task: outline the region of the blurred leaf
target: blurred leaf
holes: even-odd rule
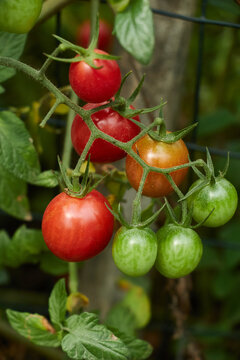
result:
[[[141,328],[147,325],[151,317],[151,306],[150,299],[144,290],[144,289],[138,286],[134,286],[130,288],[130,289],[127,293],[123,299],[121,303],[129,308],[133,313],[135,315],[137,328]]]
[[[125,360],[129,359],[129,351],[122,341],[103,325],[98,324],[98,317],[94,314],[85,312],[80,315],[71,315],[66,321],[66,326],[69,330],[69,334],[65,335],[62,341],[62,348],[71,359],[94,360],[104,359],[105,360]]]
[[[41,230],[32,229],[28,229],[24,224],[15,232],[11,241],[8,247],[7,252],[6,261],[9,266],[13,267],[17,267],[24,263],[38,263],[40,252],[48,250],[43,239]]]
[[[105,321],[106,326],[111,328],[115,328],[117,329],[121,332],[127,335],[134,335],[135,331],[137,327],[136,320],[136,318],[134,314],[129,307],[123,304],[120,303],[111,308],[111,309],[108,313],[106,318]]]
[[[7,213],[12,216],[22,220],[31,220],[31,215],[29,209],[29,203],[26,195],[27,191],[27,186],[25,182],[19,179],[18,179],[3,168],[2,164],[0,162],[0,208]]]
[[[233,272],[226,270],[228,269],[222,269],[224,270],[218,272],[215,277],[212,284],[212,292],[216,298],[221,299],[223,299],[229,296],[234,288],[237,286],[239,289],[240,282],[240,278],[236,277]]]
[[[40,269],[45,272],[55,276],[59,276],[64,275],[68,273],[68,262],[62,260],[58,258],[52,253],[50,251],[45,253],[44,252],[41,256],[40,263]]]
[[[0,267],[0,284],[1,286],[4,285],[8,284],[10,281],[10,277],[6,269],[2,268],[2,270]]]
[[[153,17],[148,0],[131,0],[128,6],[125,10],[121,12],[116,15],[115,22],[114,31],[120,43],[123,47],[126,50],[142,64],[146,65],[150,62],[154,48],[154,38]]]
[[[224,258],[224,263],[226,267],[232,268],[238,266],[240,262],[240,241],[239,237],[240,231],[240,222],[236,222],[234,223],[230,223],[226,225],[219,231],[219,235],[218,235],[221,240],[234,244],[239,245],[239,249],[232,247],[234,248],[226,248],[225,247],[223,256]]]
[[[0,233],[0,265],[4,264],[5,262],[6,257],[7,253],[7,250],[10,243],[10,239],[7,233],[3,230],[1,230]]]
[[[217,7],[222,9],[228,12],[233,13],[237,15],[240,15],[240,6],[233,0],[209,0],[209,4],[210,4]]]
[[[42,346],[58,347],[60,344],[57,333],[55,333],[53,327],[48,323],[47,319],[40,315],[21,312],[10,310],[8,308],[7,313],[8,319],[12,327],[19,333],[35,344]]]
[[[5,92],[5,88],[4,90],[3,86],[0,85],[0,94],[1,94]]]
[[[16,59],[19,59],[21,55],[23,52],[27,36],[26,34],[16,34],[4,32],[0,32],[0,56],[8,57]],[[12,77],[16,72],[16,70],[9,67],[0,66],[0,83],[1,83]]]
[[[206,360],[235,360],[235,356],[233,356],[230,354],[228,353],[230,352],[221,348],[217,349],[216,346],[212,349],[210,349],[206,348],[204,352],[206,357]]]
[[[3,166],[12,174],[17,177],[26,181],[31,182],[39,175],[40,169],[38,158],[36,151],[32,143],[32,140],[22,121],[14,114],[8,111],[2,111],[0,114],[0,159]]]
[[[38,186],[42,186],[51,188],[55,187],[59,184],[58,181],[58,176],[60,176],[60,174],[58,172],[50,170],[40,173],[36,178],[34,178],[31,182],[31,183]]]
[[[198,266],[198,270],[208,268],[217,269],[222,267],[222,262],[219,255],[218,251],[214,248],[209,246],[204,246],[203,256],[202,257]]]
[[[120,12],[124,10],[128,5],[130,1],[131,0],[107,0],[109,4],[115,12]]]
[[[61,324],[64,322],[66,313],[67,291],[66,293],[65,281],[64,279],[60,279],[55,285],[53,289],[49,298],[49,310],[50,318],[53,324],[59,325],[61,328]]]
[[[214,135],[219,132],[220,132],[233,125],[237,125],[238,123],[237,119],[229,110],[225,109],[217,109],[215,112],[201,116],[199,117],[198,130],[198,134],[200,137]]]

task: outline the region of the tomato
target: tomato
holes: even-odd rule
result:
[[[159,141],[154,140],[148,135],[146,135],[133,144],[133,149],[140,157],[146,163],[151,166],[159,168],[167,168],[188,163],[188,151],[185,143],[181,140],[176,141],[175,143],[169,144]],[[151,197],[159,197],[164,196],[173,191],[172,187],[164,174],[150,172],[147,177],[142,194]],[[141,179],[143,171],[141,165],[135,161],[129,154],[126,159],[126,173],[131,186],[136,190],[138,189]],[[170,174],[177,185],[181,184],[187,174],[188,168],[184,168],[173,172]]]
[[[120,86],[121,82],[121,73],[118,64],[115,60],[95,59],[94,64],[100,68],[95,69],[83,61],[75,62],[71,63],[69,71],[69,78],[70,84],[75,93],[83,100],[87,102],[94,103],[98,103],[106,101],[110,99],[118,90]],[[95,49],[95,52],[99,54],[108,54],[100,49]]]
[[[86,260],[98,254],[106,247],[110,240],[113,232],[114,219],[113,216],[107,208],[106,205],[110,206],[107,200],[102,194],[94,189],[83,198],[72,197],[63,192],[56,196],[48,205],[44,213],[42,223],[42,229],[43,237],[49,249],[58,257],[67,261],[74,262]]]
[[[157,233],[158,243],[158,249],[156,261],[155,265],[158,271],[164,276],[168,278],[177,278],[185,276],[194,270],[197,266],[202,256],[203,248],[201,240],[197,233],[192,229],[172,224],[168,224],[163,226]]]
[[[215,209],[203,225],[209,227],[217,227],[223,225],[231,219],[235,212],[237,207],[238,201],[238,196],[237,192],[235,188],[229,181],[224,178],[216,178],[216,182],[207,185],[195,193],[187,199],[189,207],[192,207],[193,211],[193,217],[196,222],[200,222],[204,220],[214,208]],[[202,180],[198,180],[194,183],[193,183],[189,190],[198,185]]]
[[[131,276],[141,276],[147,273],[153,266],[155,262],[157,253],[157,238],[155,233],[151,229],[147,228],[142,229],[134,228],[129,229],[125,227],[121,227],[117,232],[114,238],[113,246],[112,251],[113,258],[116,265],[124,274]]]
[[[101,19],[99,21],[99,36],[98,41],[97,48],[106,51],[110,51],[112,46],[113,39],[112,32],[112,28],[110,24],[109,24],[105,21]],[[87,19],[82,23],[78,26],[77,30],[76,39],[77,44],[85,48],[89,46],[90,42],[91,30],[91,23],[89,19]]]
[[[0,0],[0,31],[3,31],[13,33],[26,33],[31,30],[40,14],[42,6],[42,0]]]
[[[118,140],[124,142],[129,141],[139,133],[141,129],[130,120],[123,117],[110,107],[108,107],[95,113],[91,116],[94,123],[100,130]],[[125,157],[126,155],[125,151],[124,151],[102,139],[96,139],[90,149],[89,154],[91,154],[91,161],[103,163],[116,161]],[[83,151],[85,146],[90,136],[90,131],[86,124],[80,116],[76,115],[72,124],[71,135],[73,145],[79,156]],[[105,102],[98,104],[87,104],[82,108],[89,110],[106,103]],[[140,121],[139,117],[137,116],[133,119]]]

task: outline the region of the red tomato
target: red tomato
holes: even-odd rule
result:
[[[94,189],[83,198],[72,197],[63,192],[56,196],[48,205],[44,213],[42,223],[42,229],[43,237],[49,249],[58,257],[66,261],[75,262],[86,260],[98,254],[106,247],[110,240],[113,232],[114,218],[106,206],[106,204],[110,207],[109,203],[103,195]]]
[[[99,103],[108,100],[115,95],[119,88],[121,83],[121,73],[118,64],[115,60],[95,59],[94,64],[100,68],[95,69],[83,61],[75,62],[71,63],[69,71],[69,78],[70,84],[75,93],[83,100],[87,102],[94,103]],[[100,49],[95,49],[95,52],[101,54],[108,54]]]
[[[139,133],[141,129],[130,120],[123,117],[110,107],[108,107],[95,113],[91,116],[94,123],[100,130],[118,140],[124,142],[129,141]],[[90,149],[89,154],[91,154],[90,160],[93,162],[97,162],[104,163],[116,161],[125,157],[127,155],[124,151],[102,139],[96,139]],[[86,124],[80,116],[76,115],[73,122],[71,132],[72,142],[75,149],[79,155],[83,152],[85,146],[90,136],[90,131]],[[87,110],[90,110],[107,102],[99,104],[86,104],[83,108]],[[133,118],[138,121],[140,121],[139,116]]]
[[[133,145],[133,149],[148,165],[159,168],[167,168],[188,163],[188,150],[183,140],[179,140],[171,144],[153,140],[149,135],[146,135],[140,139]],[[151,197],[159,197],[164,196],[173,191],[172,187],[164,174],[150,172],[147,177],[142,194]],[[141,166],[134,159],[128,155],[126,159],[126,173],[129,181],[132,187],[137,190],[139,186],[143,171]],[[171,173],[172,178],[177,185],[181,184],[187,174],[188,168],[184,168]]]
[[[105,21],[101,19],[100,18],[99,25],[99,36],[97,46],[97,48],[106,51],[110,51],[113,43],[112,28],[110,24],[109,24]],[[91,28],[91,23],[89,19],[87,19],[77,27],[76,40],[77,44],[85,48],[89,46],[90,42]]]

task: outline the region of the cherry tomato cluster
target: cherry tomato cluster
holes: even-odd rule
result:
[[[124,222],[115,235],[112,250],[113,259],[118,268],[124,273],[130,276],[140,276],[146,274],[154,265],[161,274],[169,278],[176,278],[187,275],[196,268],[202,256],[203,248],[201,239],[187,221],[178,222],[173,221],[164,225],[156,234],[146,225],[133,223],[129,225]],[[80,195],[72,192],[61,193],[52,200],[44,213],[42,225],[43,236],[48,247],[57,256],[68,261],[81,261],[86,260],[100,253],[108,244],[113,234],[114,216],[110,205],[105,197],[95,190]],[[130,141],[141,132],[139,116],[134,117],[135,122],[120,115],[111,105],[121,84],[121,75],[119,67],[115,60],[103,58],[97,58],[93,60],[94,68],[83,60],[72,62],[69,72],[69,79],[71,87],[78,96],[87,103],[83,109],[88,111],[109,103],[109,106],[91,113],[91,119],[96,128],[102,132],[123,143]],[[130,184],[135,190],[139,189],[143,173],[142,163],[156,169],[165,169],[188,164],[189,158],[187,147],[181,138],[174,141],[165,141],[151,135],[150,131],[133,143],[131,153],[127,155],[125,151],[110,143],[100,138],[95,139],[90,148],[86,157],[90,157],[90,161],[98,163],[107,163],[116,161],[126,157],[126,174]],[[214,227],[223,225],[233,216],[236,210],[238,199],[237,193],[233,185],[221,176],[217,177],[212,174],[207,180],[199,179],[191,186],[187,200],[187,204],[193,218],[200,225],[203,221],[205,226]],[[166,175],[160,172],[148,171],[142,190],[142,195],[154,198],[164,197],[174,190]],[[76,115],[73,122],[71,132],[72,143],[77,153],[81,155],[87,145],[91,132],[81,115]],[[177,187],[183,182],[188,170],[187,166],[171,172],[170,176]],[[96,54],[108,54],[101,50],[95,49]]]

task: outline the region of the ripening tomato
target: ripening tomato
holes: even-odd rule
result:
[[[100,130],[118,140],[124,142],[129,141],[139,133],[141,129],[130,120],[123,117],[110,107],[109,107],[94,113],[91,117],[94,123]],[[102,139],[96,139],[90,149],[89,154],[91,155],[90,160],[93,162],[107,163],[116,161],[125,157],[126,156],[126,152]],[[71,135],[73,145],[77,153],[81,155],[90,136],[90,131],[86,124],[80,116],[76,115],[72,124]],[[108,102],[97,104],[87,104],[82,108],[89,110]],[[139,117],[137,116],[133,119],[140,121]]]
[[[188,151],[186,145],[181,139],[171,144],[153,140],[149,135],[146,135],[133,144],[133,149],[140,157],[146,163],[151,166],[159,168],[168,168],[188,163]],[[173,191],[172,186],[166,178],[164,174],[150,172],[147,177],[142,194],[151,197],[159,197],[164,196]],[[126,159],[126,173],[131,186],[136,190],[138,189],[141,179],[143,171],[141,165],[135,161],[129,154]],[[184,168],[170,173],[176,185],[181,184],[187,174],[188,168]]]
[[[125,274],[131,276],[141,276],[147,273],[153,266],[155,262],[157,254],[157,239],[156,235],[150,228],[146,228],[142,229],[134,228],[129,229],[123,226],[117,232],[115,236],[112,249],[112,253],[114,261],[117,267]]]
[[[120,69],[117,62],[114,60],[98,59],[94,59],[94,64],[99,68],[95,69],[83,61],[75,62],[71,63],[69,71],[69,78],[70,84],[75,93],[84,101],[91,103],[98,103],[106,101],[113,97],[118,90],[120,86],[121,82],[121,74]],[[98,49],[93,50],[99,54],[106,54],[108,53]]]
[[[26,33],[31,30],[40,14],[42,6],[42,0],[0,0],[0,31],[3,31],[13,33]]]
[[[105,197],[96,190],[93,190],[82,198],[72,197],[63,192],[56,196],[48,205],[44,213],[42,223],[42,229],[43,237],[49,249],[58,257],[66,261],[75,262],[86,260],[98,254],[106,247],[110,240],[113,232],[114,218],[106,206],[106,203],[110,208],[110,205]]]
[[[111,49],[113,41],[112,29],[111,25],[101,18],[99,21],[99,36],[97,46],[98,49],[106,51],[111,51]],[[89,19],[87,19],[78,26],[76,36],[76,40],[77,44],[85,48],[89,46],[90,42],[91,30],[91,23]]]
[[[198,264],[201,259],[203,250],[202,242],[198,234],[194,230],[177,225],[172,224],[168,224],[163,226],[157,233],[158,243],[158,251],[155,265],[158,271],[164,276],[168,278],[177,278],[185,276],[191,272],[196,268]]]
[[[232,217],[236,210],[238,202],[238,196],[237,192],[235,188],[229,181],[224,178],[218,177],[220,178],[216,178],[215,182],[207,185],[195,193],[187,199],[189,207],[192,207],[193,214],[192,215],[196,222],[202,222],[210,213],[214,208],[214,210],[207,220],[204,222],[203,226],[210,227],[216,227],[221,226],[228,222]],[[198,185],[202,180],[198,180],[194,183],[193,183],[189,190]]]

